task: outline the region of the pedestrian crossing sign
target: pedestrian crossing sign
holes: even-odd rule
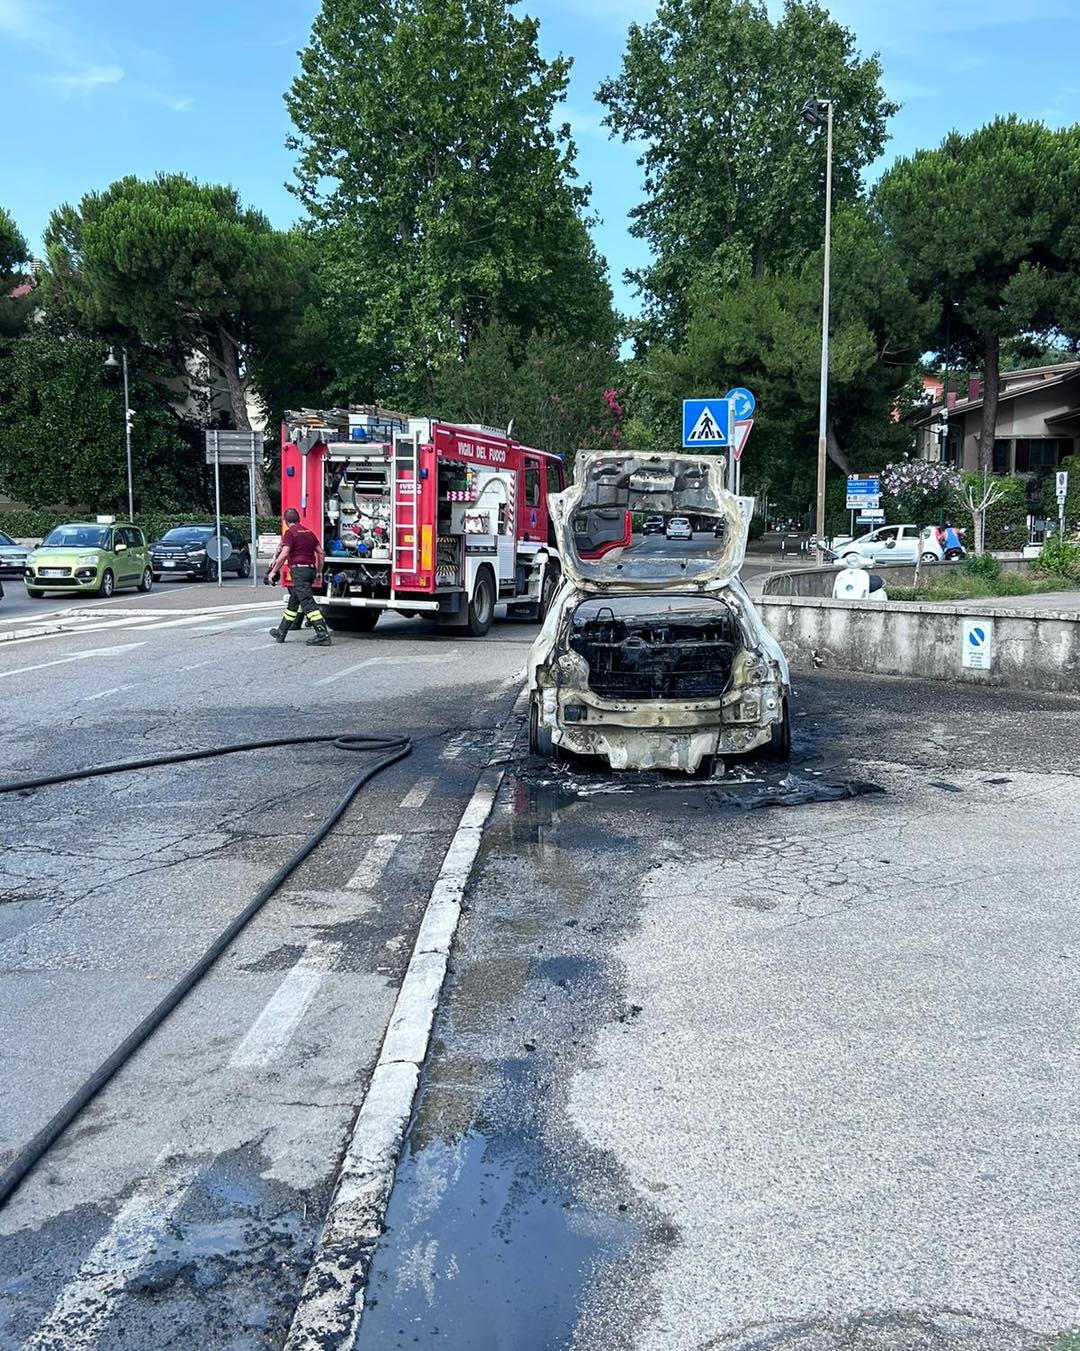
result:
[[[683,432],[682,443],[684,448],[701,449],[729,448],[732,440],[732,404],[727,398],[716,397],[707,399],[689,399],[683,401]]]

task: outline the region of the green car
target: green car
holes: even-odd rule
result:
[[[110,516],[91,523],[74,523],[57,526],[28,557],[24,577],[27,593],[31,598],[40,598],[47,593],[112,595],[114,591],[128,586],[147,593],[154,582],[146,540],[141,530],[133,525],[114,523]]]

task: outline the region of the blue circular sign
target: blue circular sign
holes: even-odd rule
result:
[[[756,400],[753,394],[744,387],[733,387],[725,397],[731,402],[733,418],[737,421],[746,421],[751,418],[756,407]]]
[[[971,629],[968,634],[969,642],[972,646],[977,648],[982,646],[985,642],[986,638],[986,633],[984,629],[976,626]]]

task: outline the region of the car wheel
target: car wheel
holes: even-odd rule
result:
[[[28,587],[25,592],[29,598],[40,599],[44,597],[44,591],[40,589],[32,589]]]
[[[239,576],[244,579],[250,577],[251,571],[251,562],[249,554],[246,551],[241,557],[238,572]]]
[[[111,597],[115,588],[115,581],[113,572],[107,568],[102,575],[101,581],[97,590],[99,595],[106,598]]]
[[[494,585],[491,572],[485,567],[478,575],[473,597],[469,603],[468,609],[467,630],[472,637],[484,637],[490,629],[494,615],[495,601]]]
[[[217,562],[211,560],[207,562],[206,576],[206,580],[212,583],[217,581],[219,571]]]
[[[532,754],[551,759],[556,757],[556,749],[550,729],[540,721],[540,708],[538,699],[534,696],[530,699],[529,720],[529,749]]]
[[[935,563],[938,561],[938,557],[935,553],[927,551],[921,554],[921,562],[926,563]]]
[[[765,758],[776,761],[786,761],[790,759],[791,749],[791,739],[789,705],[786,696],[783,701],[781,720],[772,724],[770,728],[770,741],[761,750],[761,755]]]
[[[334,613],[327,611],[324,617],[329,628],[336,631],[369,632],[374,629],[382,613],[379,608],[352,608]]]
[[[143,572],[141,581],[138,588],[140,592],[146,593],[150,591],[154,580],[154,576],[151,569],[148,566]]]
[[[863,558],[861,554],[854,553],[850,553],[843,556],[843,561],[845,566],[850,568],[859,567],[863,562]]]

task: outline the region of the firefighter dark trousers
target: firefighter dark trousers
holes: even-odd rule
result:
[[[291,585],[284,613],[278,630],[274,631],[282,639],[294,626],[302,615],[309,619],[318,640],[329,641],[328,630],[323,616],[312,590],[316,568],[309,566],[297,566],[290,569]]]

